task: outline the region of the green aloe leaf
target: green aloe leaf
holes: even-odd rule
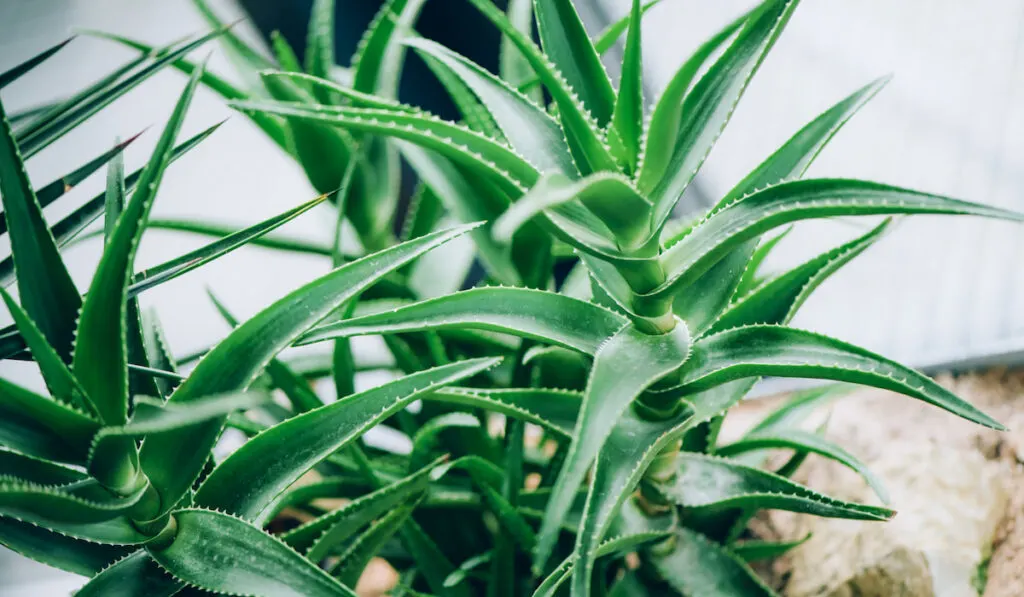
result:
[[[101,571],[75,594],[78,597],[170,597],[180,591],[182,585],[161,568],[145,550],[137,550]]]
[[[926,214],[961,214],[1021,221],[1024,216],[1011,211],[871,182],[839,179],[808,179],[779,184],[746,196],[713,213],[695,227],[691,232],[662,255],[662,260],[669,277],[665,283],[650,293],[651,297],[663,296],[687,286],[731,250],[748,240],[779,226],[805,219],[847,215]]]
[[[421,52],[420,57],[428,67],[445,90],[452,102],[463,117],[462,121],[468,128],[481,133],[491,138],[507,144],[507,140],[488,110],[481,102],[466,83],[442,62],[425,53]]]
[[[779,597],[746,564],[742,559],[725,547],[692,530],[682,527],[676,530],[676,547],[668,554],[652,554],[651,560],[658,573],[677,591],[686,595],[705,595],[717,597]]]
[[[0,514],[49,527],[61,533],[60,523],[80,524],[98,523],[114,519],[125,513],[138,502],[144,491],[143,487],[128,495],[116,497],[94,481],[89,480],[73,485],[60,487],[35,484],[8,477],[0,480]]]
[[[683,63],[670,80],[654,107],[645,131],[646,136],[643,142],[643,154],[637,178],[638,187],[647,194],[666,174],[675,144],[682,125],[684,101],[696,78],[712,55],[756,14],[756,10],[747,13],[729,23],[698,47],[696,51]]]
[[[282,79],[303,88],[308,88],[316,92],[320,91],[326,94],[332,94],[342,97],[355,107],[389,110],[397,112],[414,113],[422,112],[419,108],[393,100],[367,93],[360,92],[327,79],[316,77],[305,73],[284,71],[264,71],[259,74],[263,80]]]
[[[255,89],[259,89],[258,80],[253,73],[257,71],[272,67],[271,61],[261,53],[251,47],[236,33],[232,29],[234,24],[226,22],[216,15],[206,0],[193,0],[193,3],[202,17],[211,28],[224,31],[221,41],[227,52],[228,57],[238,74]]]
[[[155,311],[151,309],[142,314],[142,328],[144,349],[147,355],[147,359],[154,368],[174,373],[177,373],[177,363],[167,343],[165,334]],[[166,399],[177,385],[176,381],[159,378],[154,378],[154,382],[161,397]]]
[[[696,392],[733,380],[766,375],[834,380],[886,389],[916,398],[986,427],[1002,429],[1002,425],[969,403],[959,398],[924,375],[863,349],[819,334],[781,326],[757,325],[729,330],[708,336],[694,343],[691,358],[681,372],[682,392]]]
[[[105,424],[122,425],[127,419],[129,402],[128,397],[127,354],[125,318],[128,285],[139,241],[174,146],[174,142],[189,107],[203,67],[195,72],[182,93],[149,162],[141,175],[135,191],[122,212],[108,241],[82,308],[77,330],[72,369]]]
[[[499,57],[499,76],[513,88],[521,89],[524,84],[531,81],[537,81],[536,74],[529,62],[516,47],[515,43],[506,35],[502,35]],[[506,9],[507,21],[522,35],[528,38],[532,38],[533,28],[533,7],[532,0],[510,0]],[[543,94],[539,88],[535,88],[525,94],[531,101],[537,104],[543,104]]]
[[[33,483],[41,485],[62,485],[85,480],[85,475],[75,469],[47,460],[37,458],[17,452],[4,449],[0,449],[0,477],[15,477]]]
[[[583,105],[597,120],[598,124],[603,127],[611,121],[615,102],[615,93],[608,76],[571,0],[534,0],[534,8],[538,29],[544,51],[565,78],[571,88],[578,94]]]
[[[755,248],[750,254],[750,258],[736,286],[734,297],[738,299],[748,294],[766,280],[769,276],[760,270],[768,256],[775,248],[793,229],[792,224],[770,238],[760,240]],[[735,251],[743,252],[742,248]]]
[[[883,503],[889,504],[889,495],[882,482],[863,462],[840,446],[816,434],[794,429],[772,432],[762,432],[745,435],[742,440],[716,448],[716,454],[725,457],[729,457],[754,450],[771,449],[789,449],[817,454],[836,461],[857,473],[866,481]]]
[[[603,54],[612,48],[621,36],[635,21],[631,12],[607,26],[594,40],[594,45],[595,49],[599,54]],[[641,5],[641,16],[646,15],[647,11],[659,4],[662,0],[649,0]]]
[[[202,485],[196,496],[196,503],[209,507],[221,509],[252,519],[258,519],[272,501],[308,470],[325,458],[350,443],[382,420],[404,408],[421,394],[437,386],[455,382],[490,368],[498,362],[494,359],[476,359],[443,366],[411,375],[359,394],[352,395],[320,408],[292,418],[269,429],[247,443],[218,466]]]
[[[685,326],[680,324],[671,332],[658,336],[644,334],[631,325],[622,329],[601,345],[596,354],[574,433],[574,437],[548,503],[534,554],[534,568],[538,570],[544,566],[552,550],[562,523],[589,468],[600,452],[618,420],[642,391],[661,378],[680,367],[687,359],[690,348],[689,334]]]
[[[4,379],[0,379],[0,431],[0,438],[3,444],[32,456],[79,464],[84,463],[90,441],[99,424],[96,420],[70,406],[20,387]]]
[[[442,64],[465,83],[486,107],[512,148],[540,172],[558,172],[573,177],[576,173],[576,168],[562,132],[557,123],[541,108],[475,63],[435,42],[420,38],[407,40],[405,43]]]
[[[510,149],[470,129],[424,114],[400,113],[383,110],[336,107],[309,107],[283,102],[250,102],[232,102],[231,106],[244,113],[260,112],[330,124],[351,130],[378,134],[413,142],[427,149],[432,149],[489,177],[510,192],[521,191],[522,185],[534,182],[537,176],[536,170]]]
[[[0,516],[0,544],[25,557],[55,568],[83,576],[92,576],[128,554],[130,550],[121,546],[102,545],[66,536],[29,523],[6,517]]]
[[[466,328],[502,332],[554,344],[593,355],[604,342],[626,324],[626,319],[611,311],[590,303],[547,292],[518,288],[479,288],[425,301],[386,312],[341,321],[314,328],[298,339],[298,344],[307,344],[337,337],[455,328]]]
[[[410,475],[374,491],[285,533],[280,537],[288,544],[305,555],[312,561],[317,562],[327,555],[327,551],[337,544],[342,543],[354,535],[358,529],[412,498],[426,489],[431,480],[436,479],[443,470],[432,464]]]
[[[197,220],[161,219],[151,219],[147,227],[152,230],[161,230],[182,232],[211,237],[229,237],[253,228],[241,228],[226,224],[220,224]],[[325,244],[287,236],[271,234],[264,236],[255,236],[245,242],[249,245],[264,248],[322,256],[329,256],[332,249]],[[311,207],[309,203],[319,204],[320,197],[272,218],[276,220],[301,209]],[[95,235],[87,233],[79,237],[84,239]],[[357,259],[352,255],[346,255],[346,261]],[[269,220],[254,226],[263,227]],[[150,267],[147,271],[154,269]]]
[[[113,80],[103,80],[91,88],[74,97],[39,119],[40,124],[18,132],[19,145],[26,156],[31,156],[40,151],[84,121],[171,63],[210,40],[224,33],[222,29],[213,31],[180,44],[176,44],[160,49],[149,63],[131,73]]]
[[[386,275],[428,251],[471,230],[472,225],[427,235],[347,264],[309,283],[276,302],[237,328],[202,359],[190,376],[170,397],[169,401],[185,403],[205,395],[235,391],[247,388],[270,360],[310,327]],[[176,503],[197,477],[222,427],[222,421],[214,421],[189,430],[187,444],[183,444],[182,435],[177,433],[162,434],[146,442],[140,453],[143,469],[162,498],[164,512]]]
[[[449,213],[462,222],[485,221],[484,225],[470,233],[478,251],[479,257],[490,274],[497,280],[509,285],[520,285],[521,279],[513,263],[510,248],[494,241],[491,231],[493,223],[507,206],[480,192],[452,161],[433,151],[429,151],[407,142],[399,142],[398,147],[403,156],[416,172],[421,181],[433,191]]]
[[[643,78],[641,22],[642,10],[640,0],[633,0],[630,16],[630,26],[623,58],[621,77],[609,134],[610,144],[613,151],[629,172],[635,171],[639,154],[643,123]]]
[[[499,29],[504,36],[519,50],[548,90],[558,110],[560,121],[579,171],[584,175],[594,172],[616,170],[616,164],[600,134],[600,128],[565,78],[552,63],[548,56],[526,35],[522,32],[489,0],[470,0],[471,4]],[[608,85],[611,96],[609,100],[609,115],[614,99],[614,92]]]
[[[727,329],[753,324],[778,324],[788,322],[813,291],[826,279],[881,238],[890,224],[888,219],[869,232],[827,252],[765,283],[729,307],[711,326],[707,333],[713,333]]]
[[[693,512],[709,513],[738,508],[746,510],[777,509],[828,517],[861,520],[888,520],[896,513],[886,508],[851,503],[824,496],[785,478],[763,470],[739,464],[726,459],[694,453],[681,453],[678,457],[678,470],[675,478],[663,484],[656,484],[655,489],[671,502]]]
[[[416,432],[412,439],[413,443],[408,459],[410,469],[418,469],[423,467],[434,458],[433,453],[441,446],[445,436],[450,432],[468,430],[480,434],[481,422],[476,416],[463,412],[450,412],[433,418],[422,425]]]
[[[5,87],[33,69],[40,64],[59,51],[75,38],[71,37],[56,44],[0,74],[0,89]]]
[[[743,246],[729,253],[704,273],[689,287],[678,295],[672,304],[673,313],[688,325],[695,337],[703,336],[729,306],[731,302],[738,292],[738,286],[743,273],[749,266],[751,258],[750,251],[754,241],[748,241],[748,245]],[[606,284],[609,277],[607,272],[598,270],[603,276],[598,280]]]
[[[112,148],[71,172],[43,186],[36,191],[37,200],[43,208],[53,203],[103,166],[112,161],[123,152],[123,150],[141,135],[141,132],[125,141],[117,144]],[[7,224],[5,219],[0,219],[0,234],[7,233]]]
[[[494,235],[499,241],[508,242],[515,231],[529,220],[548,210],[552,210],[566,203],[577,200],[600,220],[614,236],[611,241],[624,250],[636,251],[650,234],[650,224],[651,204],[636,192],[628,178],[616,173],[597,173],[575,181],[559,174],[547,174],[530,191],[513,203],[494,225]],[[553,214],[556,224],[561,223],[557,211]]]
[[[56,243],[48,228],[26,172],[17,144],[11,132],[2,103],[0,103],[0,189],[11,245],[13,269],[24,274],[18,277],[18,290],[26,312],[64,361],[69,363],[74,339],[75,322],[81,305],[81,298],[58,252]],[[36,275],[32,272],[46,272],[46,275]]]
[[[334,54],[335,34],[335,16],[336,8],[334,0],[314,0],[306,38],[307,42],[305,54],[305,69],[309,74],[326,79],[330,78],[336,63]]]
[[[796,428],[815,412],[819,410],[830,402],[843,395],[850,392],[853,387],[845,384],[828,384],[822,386],[795,393],[787,402],[766,416],[749,430],[747,434],[768,433]]]
[[[354,541],[341,555],[338,562],[331,572],[342,583],[348,586],[355,586],[370,560],[374,557],[384,544],[396,534],[407,521],[418,503],[417,499],[392,510],[370,526],[366,531],[357,537]]]
[[[444,584],[447,587],[453,587],[462,583],[475,573],[474,571],[485,564],[492,563],[494,552],[490,550],[475,556],[468,558],[461,563],[456,570],[445,579]],[[526,0],[518,0],[522,4],[529,5]],[[517,1],[513,0],[513,4]]]
[[[328,197],[321,196],[280,214],[243,229],[228,233],[222,238],[183,255],[138,272],[132,278],[132,282],[128,289],[129,296],[134,296],[144,291],[179,277],[248,244],[260,246],[260,241],[266,234],[287,223],[324,202]]]
[[[799,540],[776,542],[752,540],[738,542],[729,546],[729,550],[736,556],[748,563],[769,560],[775,560],[791,550],[801,545],[810,539],[811,535],[809,534]]]
[[[410,33],[426,0],[387,0],[383,4],[361,40],[352,62],[354,70],[352,84],[354,90],[366,93],[374,93],[386,98],[396,97],[398,83],[404,61],[405,48],[401,43],[405,36]]]
[[[59,401],[74,408],[80,409],[89,415],[95,415],[96,411],[81,385],[54,349],[47,341],[42,332],[33,322],[26,311],[20,307],[6,291],[0,288],[0,294],[13,320],[17,330],[38,366],[49,391]]]
[[[797,4],[798,0],[768,0],[757,10],[731,45],[686,96],[681,105],[679,125],[667,160],[655,154],[663,150],[650,147],[645,157],[644,169],[640,173],[640,189],[648,193],[655,206],[654,228],[659,231],[669,217],[678,200],[701,166],[730,118],[747,85],[786,24]],[[660,171],[648,169],[647,163],[665,164]],[[652,117],[651,125],[652,132],[656,124]],[[652,176],[647,172],[658,172]]]
[[[163,545],[158,543],[147,545],[147,551],[158,564],[177,579],[205,590],[236,595],[259,595],[280,597],[355,596],[354,592],[341,584],[278,539],[242,520],[222,513],[199,509],[176,510],[172,515],[176,523],[176,533]]]
[[[540,426],[547,431],[567,439],[571,437],[572,429],[578,414],[583,394],[569,390],[534,388],[477,389],[473,388],[450,387],[444,388],[425,396],[424,400],[434,402],[479,408],[511,417]]]

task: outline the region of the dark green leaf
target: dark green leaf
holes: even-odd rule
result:
[[[61,485],[81,481],[86,478],[84,474],[75,469],[46,460],[33,457],[17,452],[0,449],[0,477],[15,477],[33,483],[41,485]]]
[[[10,84],[46,60],[73,40],[73,37],[64,40],[52,46],[23,62],[0,74],[0,89]]]
[[[143,550],[138,550],[102,570],[83,587],[75,593],[76,597],[170,597],[180,591],[182,585],[168,574]]]
[[[630,25],[623,59],[619,90],[616,99],[609,135],[610,147],[629,172],[636,170],[643,125],[643,73],[641,35],[641,20],[642,12],[640,0],[633,0],[630,18]]]
[[[791,541],[777,542],[751,540],[735,543],[729,546],[729,550],[736,556],[740,558],[747,563],[768,560],[775,560],[794,548],[805,543],[812,536],[809,534],[801,539]]]
[[[4,445],[33,456],[79,464],[84,463],[91,437],[100,426],[95,420],[69,406],[20,387],[0,378],[0,439]]]
[[[409,518],[419,501],[414,500],[392,510],[373,524],[350,545],[341,555],[337,564],[332,572],[342,583],[348,586],[355,586],[370,560],[374,557],[384,544],[396,534]]]
[[[21,555],[46,565],[79,575],[92,576],[129,553],[129,549],[118,546],[102,545],[66,536],[29,523],[19,521],[13,518],[0,516],[0,544]]]
[[[681,528],[676,531],[676,547],[668,554],[653,554],[651,559],[657,572],[677,591],[685,595],[716,597],[778,597],[741,559],[726,548],[689,529]]]

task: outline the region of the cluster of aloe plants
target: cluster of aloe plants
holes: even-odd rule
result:
[[[738,596],[774,594],[746,563],[779,555],[794,545],[759,542],[745,530],[752,515],[769,508],[877,522],[894,515],[888,508],[831,499],[789,479],[809,454],[831,458],[859,472],[885,502],[884,488],[857,458],[801,425],[832,391],[803,393],[732,444],[717,438],[724,418],[762,376],[804,377],[880,387],[925,401],[984,426],[1000,424],[924,376],[862,348],[786,325],[821,282],[881,238],[889,221],[788,271],[769,276],[761,263],[782,235],[771,231],[810,218],[926,213],[1023,219],[1003,210],[867,181],[800,178],[831,137],[885,82],[873,81],[810,122],[698,219],[674,219],[677,205],[796,6],[796,0],[766,0],[722,29],[683,64],[648,112],[642,85],[640,21],[647,6],[634,0],[630,14],[592,42],[569,0],[511,0],[505,13],[486,0],[467,0],[467,10],[480,10],[503,34],[500,77],[414,32],[424,0],[389,0],[369,27],[349,68],[335,64],[332,0],[315,1],[305,63],[276,35],[273,61],[245,44],[199,0],[215,31],[159,49],[109,34],[143,54],[87,90],[0,129],[0,190],[12,251],[3,284],[16,282],[21,304],[2,294],[15,323],[0,334],[0,357],[36,361],[49,396],[0,379],[0,544],[48,564],[91,577],[78,595],[349,595],[372,558],[382,557],[400,574],[393,595],[637,595]],[[247,229],[151,221],[148,216],[166,167],[201,138],[173,146],[190,100],[199,84],[219,93],[302,165],[321,198]],[[245,244],[322,254],[333,269],[241,322],[213,298],[232,331],[193,363],[170,353],[153,316],[141,317],[137,295]],[[118,146],[65,177],[76,181],[109,162],[107,190],[67,219],[48,226],[41,210],[68,186],[32,188],[22,161],[166,64],[188,73],[189,82],[146,168],[126,178]],[[433,70],[463,114],[461,122],[447,122],[395,98],[409,47]],[[161,225],[221,237],[193,253],[135,275],[134,251],[144,230]],[[103,214],[104,251],[86,294],[78,293],[59,252]],[[264,234],[321,202],[334,206],[336,241],[329,247]],[[188,51],[216,36],[235,57],[244,86],[235,86],[186,58]],[[352,351],[352,336],[382,336],[391,358],[375,363]],[[625,52],[617,90],[605,72],[599,55],[625,35]],[[411,208],[398,211],[402,159],[419,177]],[[226,426],[248,436],[241,447],[220,459],[212,451]],[[367,369],[387,373],[390,381],[357,393],[356,374]],[[474,252],[480,270],[451,253],[435,258],[446,242]],[[793,452],[781,468],[765,470],[765,449]],[[0,87],[43,60],[59,46],[0,76]],[[293,345],[325,345],[323,353],[288,354]],[[367,442],[375,428],[399,440]]]

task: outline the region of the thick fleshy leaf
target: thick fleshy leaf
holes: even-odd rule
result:
[[[578,414],[582,398],[580,393],[568,390],[536,388],[479,389],[471,388],[450,387],[442,389],[427,395],[423,399],[427,401],[473,407],[501,414],[535,424],[552,433],[569,439]]]
[[[251,47],[232,29],[233,25],[218,17],[206,0],[193,0],[194,5],[206,23],[214,29],[223,29],[224,33],[220,40],[229,60],[237,73],[244,82],[254,89],[260,89],[258,78],[254,75],[257,71],[272,67],[272,62],[260,52]]]
[[[59,51],[74,39],[73,37],[64,40],[54,45],[0,74],[0,89],[10,84],[40,64]]]
[[[643,72],[641,38],[641,22],[642,10],[640,0],[633,0],[630,16],[630,25],[623,57],[621,77],[609,134],[609,140],[613,151],[630,173],[636,170],[643,125]]]
[[[615,161],[600,135],[600,128],[591,114],[580,102],[579,98],[564,77],[552,63],[547,55],[526,35],[522,32],[489,0],[470,0],[471,4],[493,23],[510,42],[515,45],[549,91],[558,110],[560,120],[578,169],[584,175],[600,171],[614,171],[616,167]],[[609,116],[615,95],[608,85],[611,94],[608,104]]]
[[[499,57],[499,76],[513,88],[519,88],[530,80],[536,81],[536,75],[532,67],[512,40],[506,35],[502,35]],[[533,31],[533,7],[532,0],[509,0],[506,12],[508,22],[525,37],[531,38]],[[543,94],[538,87],[525,94],[534,103],[543,104]]]
[[[648,296],[654,297],[663,296],[685,287],[738,245],[776,227],[800,220],[834,216],[908,214],[961,214],[1020,221],[1024,220],[1024,215],[994,207],[967,202],[872,182],[838,179],[808,179],[782,183],[744,197],[715,212],[695,226],[689,234],[666,251],[661,257],[669,279]]]
[[[284,116],[293,120],[298,119],[327,123],[350,130],[377,134],[411,141],[427,149],[432,149],[489,177],[511,193],[536,181],[537,174],[534,168],[510,149],[472,130],[426,114],[396,113],[392,111],[356,108],[304,106],[283,102],[247,102],[232,102],[232,106],[243,113],[260,112]]]
[[[558,207],[571,201],[578,201],[595,215],[614,235],[611,241],[623,249],[631,252],[637,250],[650,233],[651,204],[636,192],[628,178],[615,173],[597,173],[576,181],[559,174],[547,175],[522,197],[515,201],[495,224],[493,234],[499,240],[507,242],[515,231],[526,222],[547,210],[555,210],[556,216]],[[561,219],[555,218],[555,224],[561,223]]]
[[[269,597],[335,597],[342,595],[356,597],[354,593],[282,542],[245,521],[222,513],[198,509],[176,510],[172,515],[176,523],[176,533],[164,544],[154,543],[146,547],[150,555],[162,568],[181,581],[209,591],[238,595],[259,595]]]
[[[332,572],[342,583],[348,586],[355,586],[370,560],[374,557],[384,544],[396,534],[409,518],[418,502],[414,500],[393,509],[373,524],[363,533],[356,538],[353,542],[341,555]]]
[[[684,100],[694,81],[712,55],[746,23],[754,12],[748,12],[729,23],[698,47],[695,51],[677,70],[661,94],[654,107],[647,125],[643,142],[643,154],[637,179],[638,187],[648,194],[665,175],[676,140],[681,128]]]
[[[488,110],[471,89],[458,75],[442,62],[428,54],[422,52],[418,55],[428,67],[445,90],[449,98],[462,116],[462,123],[471,129],[498,141],[507,144],[505,137]]]
[[[869,485],[883,503],[889,503],[889,496],[881,480],[858,458],[834,442],[829,441],[817,434],[794,429],[748,434],[737,442],[716,448],[716,454],[726,458],[753,450],[774,449],[789,449],[817,454],[836,461],[859,474]]]
[[[670,332],[660,335],[646,335],[631,325],[624,328],[602,344],[596,354],[574,433],[574,437],[548,503],[534,555],[534,569],[542,569],[553,548],[563,521],[588,470],[598,455],[615,425],[639,394],[661,378],[679,368],[687,359],[690,348],[690,337],[685,325],[679,324]]]
[[[310,327],[384,276],[426,252],[468,231],[472,225],[427,235],[347,264],[309,283],[276,302],[237,328],[203,358],[189,377],[168,400],[185,403],[201,396],[245,389],[259,374],[267,363]],[[188,430],[186,441],[180,433],[162,434],[146,442],[141,451],[143,469],[162,498],[161,508],[165,511],[171,508],[188,489],[201,470],[222,426],[222,421],[215,421]]]
[[[137,248],[161,181],[169,162],[174,143],[194,94],[203,68],[199,67],[193,75],[182,93],[132,196],[125,206],[108,241],[83,305],[77,328],[73,365],[73,371],[105,424],[122,425],[127,419],[129,403],[128,394],[126,327],[127,290]]]
[[[11,244],[11,259],[15,271],[22,273],[18,277],[18,290],[26,312],[39,328],[49,343],[65,362],[70,362],[76,320],[81,304],[81,298],[58,252],[56,242],[47,225],[31,185],[2,104],[0,102],[0,191]]]
[[[709,269],[689,287],[679,292],[672,302],[673,313],[685,322],[695,337],[703,336],[729,306],[737,292],[739,282],[745,270],[749,266],[751,246],[742,246],[729,253]],[[605,284],[608,276],[606,272],[600,272],[605,274]],[[754,241],[747,241],[752,245]]]
[[[79,464],[84,463],[92,436],[99,427],[99,423],[87,415],[53,399],[32,392],[1,378],[0,380],[0,443],[32,456]]]
[[[127,496],[116,497],[94,481],[88,480],[68,486],[58,487],[35,484],[11,478],[0,479],[0,513],[25,521],[44,525],[59,531],[62,523],[79,524],[98,523],[114,519],[127,512],[143,495],[144,487]]]
[[[675,590],[685,595],[706,595],[710,597],[779,597],[741,559],[726,548],[689,529],[680,528],[676,530],[676,546],[671,552],[654,554],[650,556],[655,569]]]
[[[311,561],[318,562],[327,554],[327,550],[353,536],[360,527],[376,519],[425,490],[431,480],[437,477],[441,470],[434,466],[430,465],[402,479],[363,496],[339,508],[321,516],[285,533],[281,537],[286,543],[307,556]]]
[[[845,502],[818,493],[785,478],[763,470],[738,464],[723,458],[684,452],[677,457],[678,467],[677,475],[667,483],[655,485],[655,489],[671,502],[694,512],[708,513],[737,508],[747,510],[778,509],[826,517],[862,520],[888,520],[896,513],[886,508]]]
[[[667,159],[657,155],[658,149],[649,147],[640,176],[639,188],[647,193],[655,207],[654,229],[659,231],[669,217],[679,199],[701,166],[729,120],[747,85],[786,24],[799,0],[768,0],[757,10],[731,45],[686,96],[681,105],[679,125],[675,131],[671,152]],[[647,163],[665,164],[660,171],[648,169]],[[655,124],[653,117],[650,126],[654,130]]]
[[[795,393],[787,402],[767,415],[749,430],[747,434],[768,433],[797,428],[809,417],[826,405],[837,398],[851,391],[853,386],[842,384],[829,384]]]
[[[0,515],[0,544],[9,549],[23,556],[52,567],[83,576],[92,576],[131,552],[128,548],[118,546],[102,545],[66,536],[29,523]]]
[[[145,550],[137,550],[98,573],[88,583],[75,593],[76,597],[170,597],[180,591],[182,584],[173,578],[158,565]]]
[[[41,485],[62,485],[84,480],[86,476],[77,470],[54,462],[29,456],[18,452],[0,449],[0,477],[15,477],[33,483]]]
[[[396,95],[406,49],[401,43],[406,35],[409,35],[426,0],[386,0],[360,41],[356,54],[352,59],[353,71],[352,88],[363,93],[374,93],[380,96],[393,99]]]
[[[513,149],[530,163],[540,172],[558,172],[575,178],[576,169],[562,133],[557,123],[540,107],[479,66],[462,56],[434,42],[420,38],[407,40],[406,44],[446,66],[468,86],[486,107]]]
[[[54,349],[47,341],[42,332],[33,322],[25,311],[13,299],[6,291],[0,288],[0,294],[10,314],[21,337],[37,364],[48,389],[56,399],[68,405],[82,410],[90,415],[97,413],[82,387]]]
[[[685,393],[697,392],[737,379],[765,376],[795,377],[841,381],[885,389],[922,400],[973,422],[996,429],[1004,429],[998,422],[922,374],[861,348],[819,334],[780,326],[759,325],[729,330],[705,337],[693,344],[691,357],[681,372],[681,391]]]
[[[336,63],[334,54],[335,34],[335,16],[336,8],[334,0],[314,0],[306,38],[307,42],[305,56],[305,70],[312,75],[326,79],[330,78]]]
[[[620,37],[630,26],[634,21],[631,13],[629,13],[607,26],[600,34],[595,37],[594,42],[595,50],[600,54],[604,54],[613,47]],[[641,15],[646,15],[647,11],[659,4],[662,0],[649,0],[641,5]]]
[[[604,342],[626,324],[627,320],[618,314],[593,304],[552,293],[528,289],[499,287],[473,289],[399,308],[392,311],[345,320],[315,328],[299,338],[298,344],[307,344],[337,337],[455,328],[479,329],[506,333],[554,344],[593,355]]]
[[[325,458],[353,441],[379,422],[402,409],[424,392],[471,376],[496,365],[497,359],[476,359],[443,366],[411,375],[370,390],[344,398],[328,405],[290,419],[271,428],[249,441],[216,468],[202,485],[196,496],[196,503],[228,511],[249,519],[258,519],[272,501],[308,470]]]
[[[864,235],[827,252],[765,283],[729,307],[711,326],[707,333],[713,333],[731,328],[754,324],[779,324],[789,322],[811,293],[826,279],[881,238],[889,224],[888,219]]]
[[[809,534],[799,540],[777,542],[750,540],[735,543],[729,546],[729,550],[736,556],[748,563],[767,560],[774,560],[809,540],[812,535]]]
[[[594,116],[601,127],[607,126],[612,117],[615,100],[615,93],[608,76],[571,0],[534,0],[534,8],[538,29],[544,51],[580,98],[584,107]]]
[[[770,238],[760,240],[757,245],[750,253],[750,258],[737,284],[734,296],[738,299],[743,297],[761,284],[770,276],[762,270],[765,261],[778,244],[793,230],[792,224]],[[734,251],[743,251],[742,247]],[[753,244],[753,240],[747,242]]]

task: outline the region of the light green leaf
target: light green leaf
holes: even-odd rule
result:
[[[91,577],[130,552],[126,547],[102,545],[66,536],[35,525],[7,517],[0,516],[0,544],[21,555],[46,565],[79,575]]]
[[[1024,215],[997,208],[871,182],[839,179],[809,179],[782,183],[744,197],[713,213],[696,226],[693,231],[661,255],[669,279],[647,296],[654,298],[684,288],[736,246],[776,227],[800,220],[844,215],[929,214],[961,214],[1020,221],[1024,221]]]
[[[551,553],[563,521],[588,470],[598,455],[618,420],[642,391],[669,373],[679,368],[687,359],[690,348],[689,334],[685,325],[679,324],[670,332],[660,335],[646,335],[631,325],[623,328],[603,344],[596,354],[570,447],[553,489],[551,498],[547,505],[534,557],[534,569],[541,570]]]
[[[376,94],[389,99],[395,98],[404,60],[406,48],[400,43],[412,30],[426,0],[387,0],[382,5],[360,41],[352,63],[354,71],[352,83],[352,88],[360,92]]]
[[[602,55],[612,48],[621,36],[634,21],[630,12],[628,14],[607,26],[594,40],[594,46],[596,51]],[[649,0],[641,6],[641,15],[646,15],[647,11],[659,4],[662,0]]]
[[[186,381],[170,397],[169,401],[186,403],[200,396],[246,389],[267,363],[311,326],[363,291],[384,276],[426,252],[470,230],[472,225],[438,232],[393,247],[345,265],[309,283],[276,302],[237,328],[203,358]],[[187,490],[201,470],[222,426],[221,420],[188,430],[187,443],[179,433],[163,434],[146,442],[141,451],[143,469],[162,498],[161,508],[165,511],[173,506]]]
[[[571,437],[572,429],[577,417],[582,398],[580,393],[569,390],[533,388],[478,389],[474,388],[448,387],[422,397],[427,401],[479,408],[498,413],[540,426],[547,431],[567,439]]]
[[[609,135],[609,142],[614,154],[630,173],[636,170],[643,125],[643,73],[641,35],[641,20],[642,12],[640,0],[633,0],[630,18],[630,26],[623,58],[619,89],[616,99]]]
[[[336,64],[334,53],[335,35],[335,22],[336,4],[334,0],[314,0],[311,12],[306,39],[307,43],[305,54],[305,70],[310,74],[325,79],[329,79]]]
[[[176,533],[162,544],[159,540],[146,546],[148,553],[164,569],[179,580],[206,590],[237,595],[259,595],[267,597],[336,597],[340,595],[355,597],[355,593],[335,580],[278,539],[242,520],[222,513],[199,509],[182,509],[171,514],[176,523]]]
[[[513,88],[519,88],[529,81],[536,81],[536,75],[528,60],[524,57],[522,52],[516,48],[515,42],[506,35],[502,35],[499,56],[499,76]],[[532,0],[509,0],[506,11],[507,19],[510,24],[525,37],[531,38],[533,31],[533,9]],[[539,88],[535,88],[525,95],[533,102],[537,104],[543,104],[543,94]]]
[[[697,392],[732,380],[769,375],[776,376],[834,380],[886,389],[922,400],[973,422],[996,429],[1004,428],[998,422],[925,376],[864,349],[818,334],[780,326],[758,325],[729,330],[708,336],[694,343],[691,357],[681,372],[682,385],[679,390],[686,393]]]
[[[439,367],[411,375],[370,390],[344,398],[326,406],[292,418],[269,429],[247,443],[220,464],[197,491],[196,504],[222,509],[250,519],[258,519],[272,501],[308,470],[325,458],[350,443],[382,420],[404,408],[421,394],[439,386],[470,377],[495,365],[497,359],[475,359]]]
[[[355,586],[370,560],[374,557],[384,544],[396,534],[410,517],[419,500],[413,500],[393,509],[379,520],[371,525],[364,533],[357,537],[354,541],[341,555],[338,562],[331,572],[344,584],[348,586]]]
[[[838,462],[857,473],[866,481],[883,503],[889,504],[889,496],[881,480],[858,458],[834,442],[829,441],[817,434],[795,429],[790,429],[771,432],[762,432],[745,435],[741,440],[716,448],[716,454],[724,457],[728,457],[754,450],[771,449],[789,449],[817,454]]]
[[[307,344],[337,337],[455,328],[479,329],[506,333],[554,344],[593,355],[604,342],[627,323],[625,318],[599,306],[556,294],[524,288],[477,288],[399,308],[392,311],[345,320],[315,328],[299,338],[297,344]]]
[[[0,449],[0,477],[15,477],[38,485],[62,485],[82,481],[87,477],[77,470],[51,461],[34,457],[17,452],[4,449]]]

